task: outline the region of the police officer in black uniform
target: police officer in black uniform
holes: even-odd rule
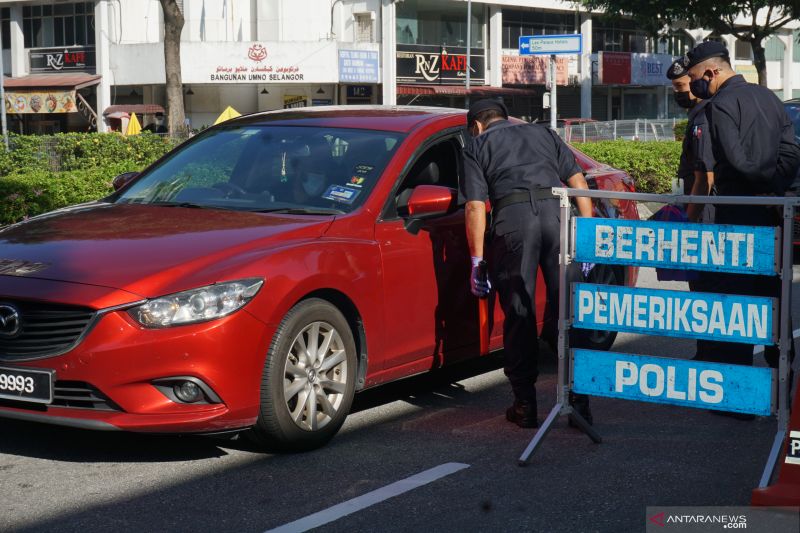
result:
[[[464,151],[464,180],[460,183],[462,197],[466,202],[466,227],[472,261],[471,290],[476,296],[485,298],[494,282],[505,315],[504,330],[505,373],[511,384],[515,400],[506,413],[507,419],[521,427],[538,427],[535,384],[538,374],[538,352],[537,323],[535,311],[537,269],[541,266],[550,302],[558,302],[560,231],[559,201],[550,192],[551,187],[560,187],[564,181],[572,188],[588,188],[582,172],[570,150],[557,134],[543,125],[509,122],[507,108],[500,102],[486,98],[470,106],[467,121],[473,138]],[[591,422],[587,399],[584,395],[573,402],[577,411]],[[492,217],[489,243],[484,250],[487,217],[485,203],[487,199],[492,203]],[[581,198],[577,201],[581,216],[592,216],[591,199]],[[481,267],[486,250],[489,278],[484,277]],[[555,319],[558,309],[552,309],[547,318]]]
[[[782,197],[800,167],[800,150],[795,141],[793,128],[781,102],[774,93],[765,87],[747,82],[732,70],[727,51],[721,43],[709,41],[699,45],[687,54],[686,66],[691,80],[691,92],[707,102],[703,115],[705,122],[699,120],[693,128],[692,136],[697,156],[693,195],[709,194],[713,188],[717,195],[740,196],[775,195]],[[778,277],[715,273],[712,278],[715,282],[708,292],[744,294],[776,297],[780,295],[780,281]],[[775,209],[766,206],[716,205],[715,223],[766,226],[778,225],[779,218]],[[700,359],[737,364],[751,365],[753,358],[752,345],[733,343],[710,343],[710,352],[697,355]],[[771,366],[777,366],[778,352],[775,346],[765,349],[765,357]],[[690,213],[696,217],[697,208]]]

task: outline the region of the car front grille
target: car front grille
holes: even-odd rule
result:
[[[81,307],[57,304],[20,301],[0,300],[0,306],[6,306],[16,309],[19,315],[20,329],[16,335],[10,338],[0,335],[0,360],[19,360],[50,356],[65,352],[73,346],[90,325],[95,314],[92,309]]]
[[[50,405],[54,407],[63,407],[87,409],[106,411],[120,411],[122,410],[101,392],[90,384],[84,382],[74,381],[64,381],[60,380],[55,382],[53,393],[53,401]]]

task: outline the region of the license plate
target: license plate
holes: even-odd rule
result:
[[[0,367],[0,399],[5,399],[48,404],[53,401],[53,388],[54,370],[27,369],[4,367]]]

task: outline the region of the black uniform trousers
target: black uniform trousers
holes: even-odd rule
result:
[[[535,383],[538,376],[538,359],[539,351],[536,310],[536,285],[538,268],[541,268],[547,291],[548,308],[544,319],[552,324],[557,323],[558,312],[560,229],[560,216],[558,199],[531,199],[530,203],[518,203],[503,208],[494,214],[488,251],[489,272],[505,316],[504,327],[504,372],[510,381],[516,400],[535,401]],[[580,269],[572,268],[571,277],[580,274]]]
[[[779,298],[781,290],[781,281],[779,276],[761,276],[742,274],[703,272],[701,277],[700,290],[711,293],[774,297]],[[753,345],[747,344],[704,340],[698,341],[696,359],[714,362],[745,365],[753,365]],[[733,224],[759,226],[776,226],[779,216],[773,208],[758,206],[728,206],[718,205],[716,209],[715,224]],[[764,347],[764,356],[770,367],[777,368],[779,357],[778,345]],[[790,361],[794,359],[794,343],[792,340],[789,353]],[[791,338],[791,317],[788,317]]]

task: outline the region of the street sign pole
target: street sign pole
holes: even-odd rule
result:
[[[2,130],[3,141],[7,152],[9,150],[9,144],[7,126],[6,105],[6,101],[4,87],[5,76],[4,71],[3,57],[1,51],[0,54],[0,119]],[[0,42],[2,42],[2,28],[0,25]]]
[[[551,90],[550,113],[550,126],[552,130],[556,130],[557,124],[557,91],[556,68],[556,54],[550,54],[550,75],[551,85],[550,92]]]
[[[551,35],[519,36],[519,52],[520,56],[531,55],[548,55],[550,60],[549,70],[550,86],[550,127],[555,131],[557,123],[557,76],[556,61],[557,55],[580,55],[582,51],[582,34],[565,34],[563,35]]]

